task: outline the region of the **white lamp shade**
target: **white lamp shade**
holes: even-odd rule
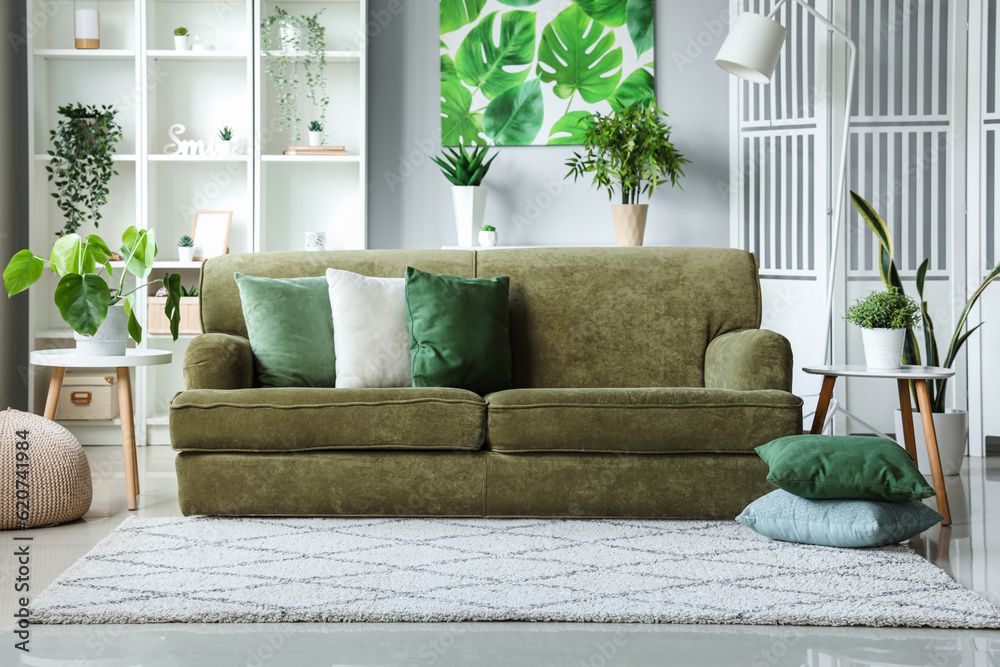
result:
[[[745,12],[738,17],[717,56],[715,61],[718,66],[732,74],[755,83],[764,84],[769,83],[774,72],[787,31],[784,27],[775,21],[759,14]]]

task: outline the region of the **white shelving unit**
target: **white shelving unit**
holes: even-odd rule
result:
[[[101,3],[101,50],[73,49],[73,1],[27,0],[28,16],[44,11],[49,19],[28,37],[29,171],[31,249],[46,254],[63,222],[47,179],[49,132],[58,124],[57,107],[74,103],[115,105],[125,135],[114,158],[117,171],[99,229],[82,229],[83,234],[97,232],[113,243],[130,224],[155,230],[161,254],[152,278],[168,272],[180,273],[185,287],[197,285],[200,263],[177,262],[176,239],[191,232],[195,210],[233,210],[229,247],[232,253],[303,249],[305,231],[324,231],[332,248],[360,249],[366,246],[366,178],[367,54],[363,37],[368,0],[228,0],[214,3],[197,0],[107,0]],[[312,14],[322,9],[321,21],[327,30],[325,62],[330,103],[327,116],[327,142],[348,147],[350,155],[317,157],[281,155],[290,143],[290,131],[275,131],[274,90],[265,72],[258,25],[279,6],[294,14]],[[175,343],[169,336],[145,334],[142,346],[174,351],[173,365],[137,370],[133,382],[138,444],[168,444],[167,406],[175,393],[182,389],[181,362],[192,335],[182,335]],[[74,339],[51,300],[56,281],[48,274],[28,295],[33,349],[71,347]],[[237,153],[231,156],[181,156],[164,153],[172,124],[185,125],[184,139],[202,140],[209,148],[222,125],[233,126]],[[65,422],[84,444],[115,444],[121,442],[117,422]],[[214,32],[215,51],[176,51],[173,47],[173,29],[182,25],[197,33]],[[41,412],[48,383],[48,370],[36,368],[28,380],[33,411]],[[146,322],[146,302],[140,299],[139,318]],[[304,123],[315,114],[303,103]]]

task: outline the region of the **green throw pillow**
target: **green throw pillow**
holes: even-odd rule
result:
[[[770,468],[767,480],[779,488],[801,497],[811,499],[848,499],[902,502],[935,496],[934,489],[928,484],[903,448],[891,441],[878,438],[849,436],[799,435],[781,438],[756,448],[757,452]]]
[[[508,314],[509,278],[473,279],[430,274],[408,266],[405,279],[405,293],[410,341],[411,370],[414,387],[449,387],[466,389],[482,395],[492,392],[511,388],[511,351]]]
[[[859,500],[813,500],[801,498],[781,490],[776,490],[750,504],[735,520],[763,535],[774,539],[798,543],[849,548],[876,547],[900,543],[939,523],[943,517],[919,501],[900,503]]]
[[[336,367],[332,313],[326,276],[285,279],[276,279],[247,276],[235,273],[250,342],[255,358],[259,381],[263,387],[335,387]]]

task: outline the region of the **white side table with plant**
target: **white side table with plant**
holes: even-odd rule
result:
[[[498,153],[486,160],[490,148],[483,146],[478,146],[470,152],[460,145],[457,149],[449,148],[444,150],[442,156],[432,158],[443,174],[452,184],[453,202],[456,220],[459,247],[473,247],[473,240],[477,232],[482,230],[489,187],[481,185]]]
[[[189,30],[185,27],[179,27],[174,30],[174,36],[175,50],[180,51],[187,51],[189,48]]]
[[[671,129],[663,120],[666,115],[654,105],[625,109],[616,109],[609,115],[595,114],[591,117],[581,118],[578,123],[587,125],[583,135],[584,154],[575,153],[566,164],[570,169],[565,177],[573,176],[574,181],[589,173],[593,173],[592,186],[606,190],[611,201],[620,194],[621,204],[612,204],[612,214],[618,246],[639,246],[643,244],[649,204],[640,204],[640,197],[650,197],[658,186],[669,181],[673,187],[679,187],[679,179],[685,175],[683,166],[690,163],[670,142]]]

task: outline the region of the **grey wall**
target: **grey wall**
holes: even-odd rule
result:
[[[27,202],[24,196],[27,187],[26,150],[27,119],[24,101],[26,97],[25,68],[25,53],[12,47],[6,38],[0,48],[0,98],[6,101],[0,106],[0,209],[0,265],[5,266],[8,259],[19,249],[27,246]],[[27,352],[27,298],[22,298],[9,301],[4,293],[0,293],[0,411],[8,406],[27,410],[26,362]],[[24,2],[0,2],[0,35],[23,35]]]
[[[439,125],[439,32],[437,2],[430,0],[402,0],[401,11],[393,15],[391,10],[400,6],[399,0],[370,0],[369,40],[369,248],[432,248],[456,243],[449,184],[427,157],[441,150],[434,138]],[[659,105],[670,115],[674,142],[693,162],[681,190],[662,189],[652,199],[645,243],[697,246],[728,246],[728,202],[720,192],[729,181],[729,102],[727,77],[712,61],[727,30],[728,0],[656,0],[656,80]],[[486,221],[497,227],[503,245],[599,245],[615,243],[606,196],[583,183],[563,182],[564,162],[574,149],[567,147],[504,147],[486,182],[491,189]]]

